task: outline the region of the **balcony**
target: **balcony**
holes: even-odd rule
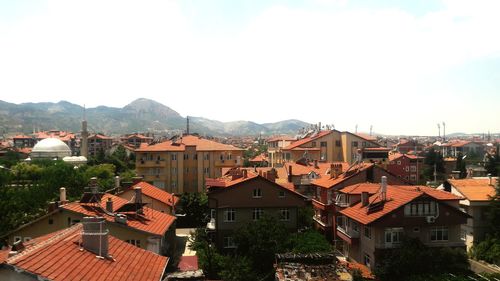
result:
[[[166,161],[162,160],[140,160],[136,162],[137,164],[137,166],[144,167],[159,167],[166,166]]]
[[[311,183],[314,179],[305,178],[301,178],[300,181],[300,185],[310,185]]]
[[[331,225],[331,224],[328,220],[327,216],[321,216],[315,215],[314,214],[313,219],[319,225],[324,228],[332,226]]]
[[[350,206],[351,205],[347,202],[340,200],[339,201],[335,201],[335,205],[339,207],[345,208]]]

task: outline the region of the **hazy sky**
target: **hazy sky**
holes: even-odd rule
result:
[[[333,123],[337,129],[353,131],[356,123],[360,131],[368,131],[371,124],[376,132],[391,134],[437,134],[437,122],[447,122],[447,132],[500,132],[500,1],[350,1],[328,0],[306,1],[212,1],[208,0],[156,1],[24,1],[0,0],[0,100],[16,103],[65,100],[90,107],[101,105],[121,107],[140,97],[151,98],[172,108],[182,115],[201,116],[222,121],[245,120],[268,122],[294,118],[309,122]]]

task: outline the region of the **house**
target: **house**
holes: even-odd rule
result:
[[[487,209],[491,199],[496,195],[495,188],[495,182],[499,178],[489,177],[485,177],[481,178],[449,179],[437,188],[462,197],[460,201],[460,207],[472,217],[468,219],[466,224],[462,225],[461,234],[465,241],[468,249],[477,244],[485,239],[485,235],[488,231],[487,218],[486,220]]]
[[[100,134],[93,134],[95,135],[90,135],[88,138],[88,155],[91,156],[95,157],[101,151],[104,153],[108,152],[111,148],[113,143],[113,138],[111,137]]]
[[[331,164],[330,170],[327,176],[312,181],[313,189],[315,193],[312,199],[312,204],[315,212],[314,219],[316,228],[322,232],[329,238],[335,240],[336,219],[339,208],[339,191],[348,186],[360,183],[364,183],[368,182],[375,183],[379,182],[382,176],[386,176],[391,184],[408,184],[403,180],[380,167],[372,163],[356,163],[346,168],[339,164]]]
[[[190,135],[184,135],[182,137],[150,145],[145,147],[143,146],[136,150],[136,170],[138,175],[144,178],[144,181],[150,182],[155,186],[164,189],[169,192],[178,194],[186,192],[200,192],[204,191],[205,183],[205,178],[209,177],[213,178],[220,177],[222,168],[229,167],[242,166],[243,149],[202,138],[198,136]]]
[[[142,191],[142,201],[148,204],[148,207],[157,211],[171,215],[175,215],[175,207],[178,203],[180,199],[173,194],[166,192],[166,191],[146,182],[142,181],[138,181],[131,186],[117,193],[116,196],[117,196],[128,201],[132,201],[136,193],[135,190],[136,187],[140,187]]]
[[[282,149],[288,146],[293,143],[296,139],[294,137],[286,136],[277,136],[271,138],[267,140],[269,159],[270,165],[273,167],[280,167],[283,165],[284,161],[284,157]]]
[[[269,161],[268,157],[264,154],[260,154],[256,156],[250,159],[249,158],[249,162],[250,166],[262,167],[266,167],[269,165]]]
[[[453,140],[448,142],[441,145],[442,152],[444,157],[458,157],[460,153],[462,156],[466,155],[470,158],[482,158],[484,154],[485,150],[485,144],[481,142],[474,141],[458,140]]]
[[[407,154],[411,151],[415,151],[418,152],[423,150],[424,146],[424,145],[420,143],[419,144],[417,140],[409,139],[400,139],[398,143],[394,146],[394,150],[402,154]]]
[[[153,141],[153,137],[142,135],[144,134],[135,133],[131,134],[121,137],[121,140],[122,144],[138,148],[144,143],[147,144],[151,144]]]
[[[23,148],[28,147],[26,148],[31,148],[35,145],[36,141],[32,136],[22,135],[17,135],[13,137],[13,139],[14,147],[19,148]]]
[[[4,259],[0,261],[0,275],[3,280],[21,281],[30,280],[49,280],[60,281],[83,280],[109,281],[138,280],[159,281],[163,280],[164,272],[169,259],[167,258],[134,246],[110,235],[104,219],[100,218],[85,217],[82,222],[72,226],[34,239],[25,243],[20,242],[11,248],[3,249],[0,253],[4,252]]]
[[[292,232],[297,230],[299,221],[299,209],[308,205],[307,198],[278,184],[273,181],[273,175],[263,174],[259,175],[244,169],[234,169],[230,175],[215,179],[207,179],[208,199],[209,207],[211,211],[211,219],[207,226],[207,230],[213,233],[214,240],[219,249],[225,250],[229,250],[236,247],[234,240],[233,231],[252,222],[260,219],[264,214],[273,216],[283,223]]]
[[[421,176],[424,170],[424,157],[419,156],[411,154],[394,153],[389,156],[389,160],[387,164],[386,169],[390,172],[412,184],[419,184],[422,180]]]
[[[465,224],[469,216],[459,209],[459,202],[462,198],[450,193],[423,186],[404,186],[387,184],[387,178],[382,178],[379,190],[376,194],[369,196],[369,191],[363,192],[361,196],[361,201],[344,209],[339,211],[335,235],[341,239],[340,247],[343,253],[348,259],[364,264],[370,268],[374,268],[383,252],[399,246],[404,236],[420,239],[428,247],[456,247],[465,249],[465,243],[460,234],[461,224]]]
[[[94,216],[103,217],[107,222],[111,234],[117,238],[152,252],[164,255],[170,255],[174,249],[175,227],[175,217],[146,207],[146,203],[142,202],[142,188],[134,188],[136,193],[132,202],[110,194],[97,192],[97,188],[91,187],[91,191],[84,194],[79,202],[67,202],[64,188],[62,188],[60,201],[53,205],[49,213],[9,233],[4,236],[10,245],[18,241],[26,242],[34,238],[42,236],[52,232],[66,228],[82,221],[83,217]]]

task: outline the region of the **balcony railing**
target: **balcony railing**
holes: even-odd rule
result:
[[[313,218],[313,220],[323,227],[327,227],[331,226],[331,224],[328,220],[326,216],[322,216],[314,215]]]
[[[337,206],[345,208],[345,207],[349,207],[350,204],[349,203],[342,200],[337,200],[339,201],[335,201],[335,205],[337,205]]]
[[[338,231],[341,232],[347,236],[351,238],[359,238],[359,232],[349,227],[338,225],[337,228]]]

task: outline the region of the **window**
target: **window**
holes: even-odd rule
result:
[[[226,160],[232,160],[232,156],[233,155],[229,154],[226,156]]]
[[[397,161],[397,165],[401,165],[401,161]]]
[[[193,159],[196,160],[198,159],[198,155],[196,154],[194,154]]]
[[[359,233],[359,224],[357,222],[351,221],[351,224],[352,230],[358,233]]]
[[[289,209],[285,208],[281,209],[280,210],[280,220],[283,221],[289,221],[290,219],[290,214]]]
[[[385,231],[385,243],[387,244],[400,243],[403,235],[403,228],[386,228]]]
[[[216,210],[215,209],[211,209],[210,212],[210,217],[211,219],[215,219],[216,217]]]
[[[460,237],[462,241],[466,241],[467,234],[466,230],[461,230],[461,234]]]
[[[370,268],[371,267],[370,263],[371,265],[371,260],[370,255],[365,253],[364,256],[364,264],[368,267]]]
[[[426,216],[435,215],[437,206],[436,202],[432,201],[416,201],[409,204],[406,204],[405,207],[404,212],[405,216]]]
[[[252,213],[252,217],[254,221],[258,220],[262,217],[263,211],[261,208],[254,208]]]
[[[405,166],[405,171],[408,172],[409,172],[409,166]]]
[[[52,220],[54,219],[50,218],[48,220],[48,224],[51,225],[52,225],[54,221]]]
[[[137,247],[140,247],[141,243],[140,244],[140,240],[136,239],[129,239],[131,240],[126,240],[126,242],[131,244]]]
[[[442,226],[438,227],[435,227],[431,228],[430,233],[430,240],[433,241],[448,241],[448,227]]]
[[[253,198],[260,198],[262,197],[262,193],[260,188],[257,188],[253,190]]]
[[[410,175],[410,180],[412,181],[416,181],[416,175]]]
[[[232,209],[226,209],[224,212],[224,221],[227,222],[234,222],[235,220],[235,215],[236,211],[235,210],[231,208]]]
[[[358,142],[357,141],[353,141],[352,144],[353,147],[358,147]]]
[[[190,159],[189,158],[189,154],[184,153],[186,154],[183,155],[183,159],[186,160]]]
[[[416,169],[417,167],[413,165],[411,166],[410,167],[410,171],[412,172],[416,172]]]
[[[204,156],[204,160],[210,160],[210,155],[207,153],[205,153]]]
[[[177,182],[176,181],[172,181],[171,186],[173,189],[177,187]]]
[[[279,198],[284,198],[285,196],[285,191],[284,190],[280,190],[279,193]]]
[[[177,160],[177,155],[175,154],[171,154],[171,160]]]
[[[365,226],[364,227],[364,236],[367,238],[371,239],[371,227]]]
[[[341,141],[340,140],[336,140],[335,142],[335,146],[337,147],[341,147]]]
[[[222,154],[220,154],[220,160],[223,161],[224,159],[224,155]]]
[[[326,161],[326,153],[322,152],[320,156],[320,160],[322,161]]]
[[[320,146],[323,147],[327,147],[327,142],[320,142]]]
[[[316,147],[316,143],[314,140],[311,144],[312,147]]]
[[[183,170],[185,170],[185,173],[189,173],[189,167],[187,167]]]
[[[14,243],[20,241],[22,241],[22,237],[20,236],[14,236]]]
[[[236,245],[234,241],[234,237],[230,236],[226,236],[225,238],[224,236],[223,247],[226,248],[236,248]]]
[[[172,175],[176,175],[177,173],[177,167],[176,169],[175,167],[171,169],[171,173]]]
[[[420,228],[418,227],[414,227],[413,230],[413,232],[420,232]]]
[[[204,174],[207,174],[208,176],[209,172],[209,168],[204,168]]]

